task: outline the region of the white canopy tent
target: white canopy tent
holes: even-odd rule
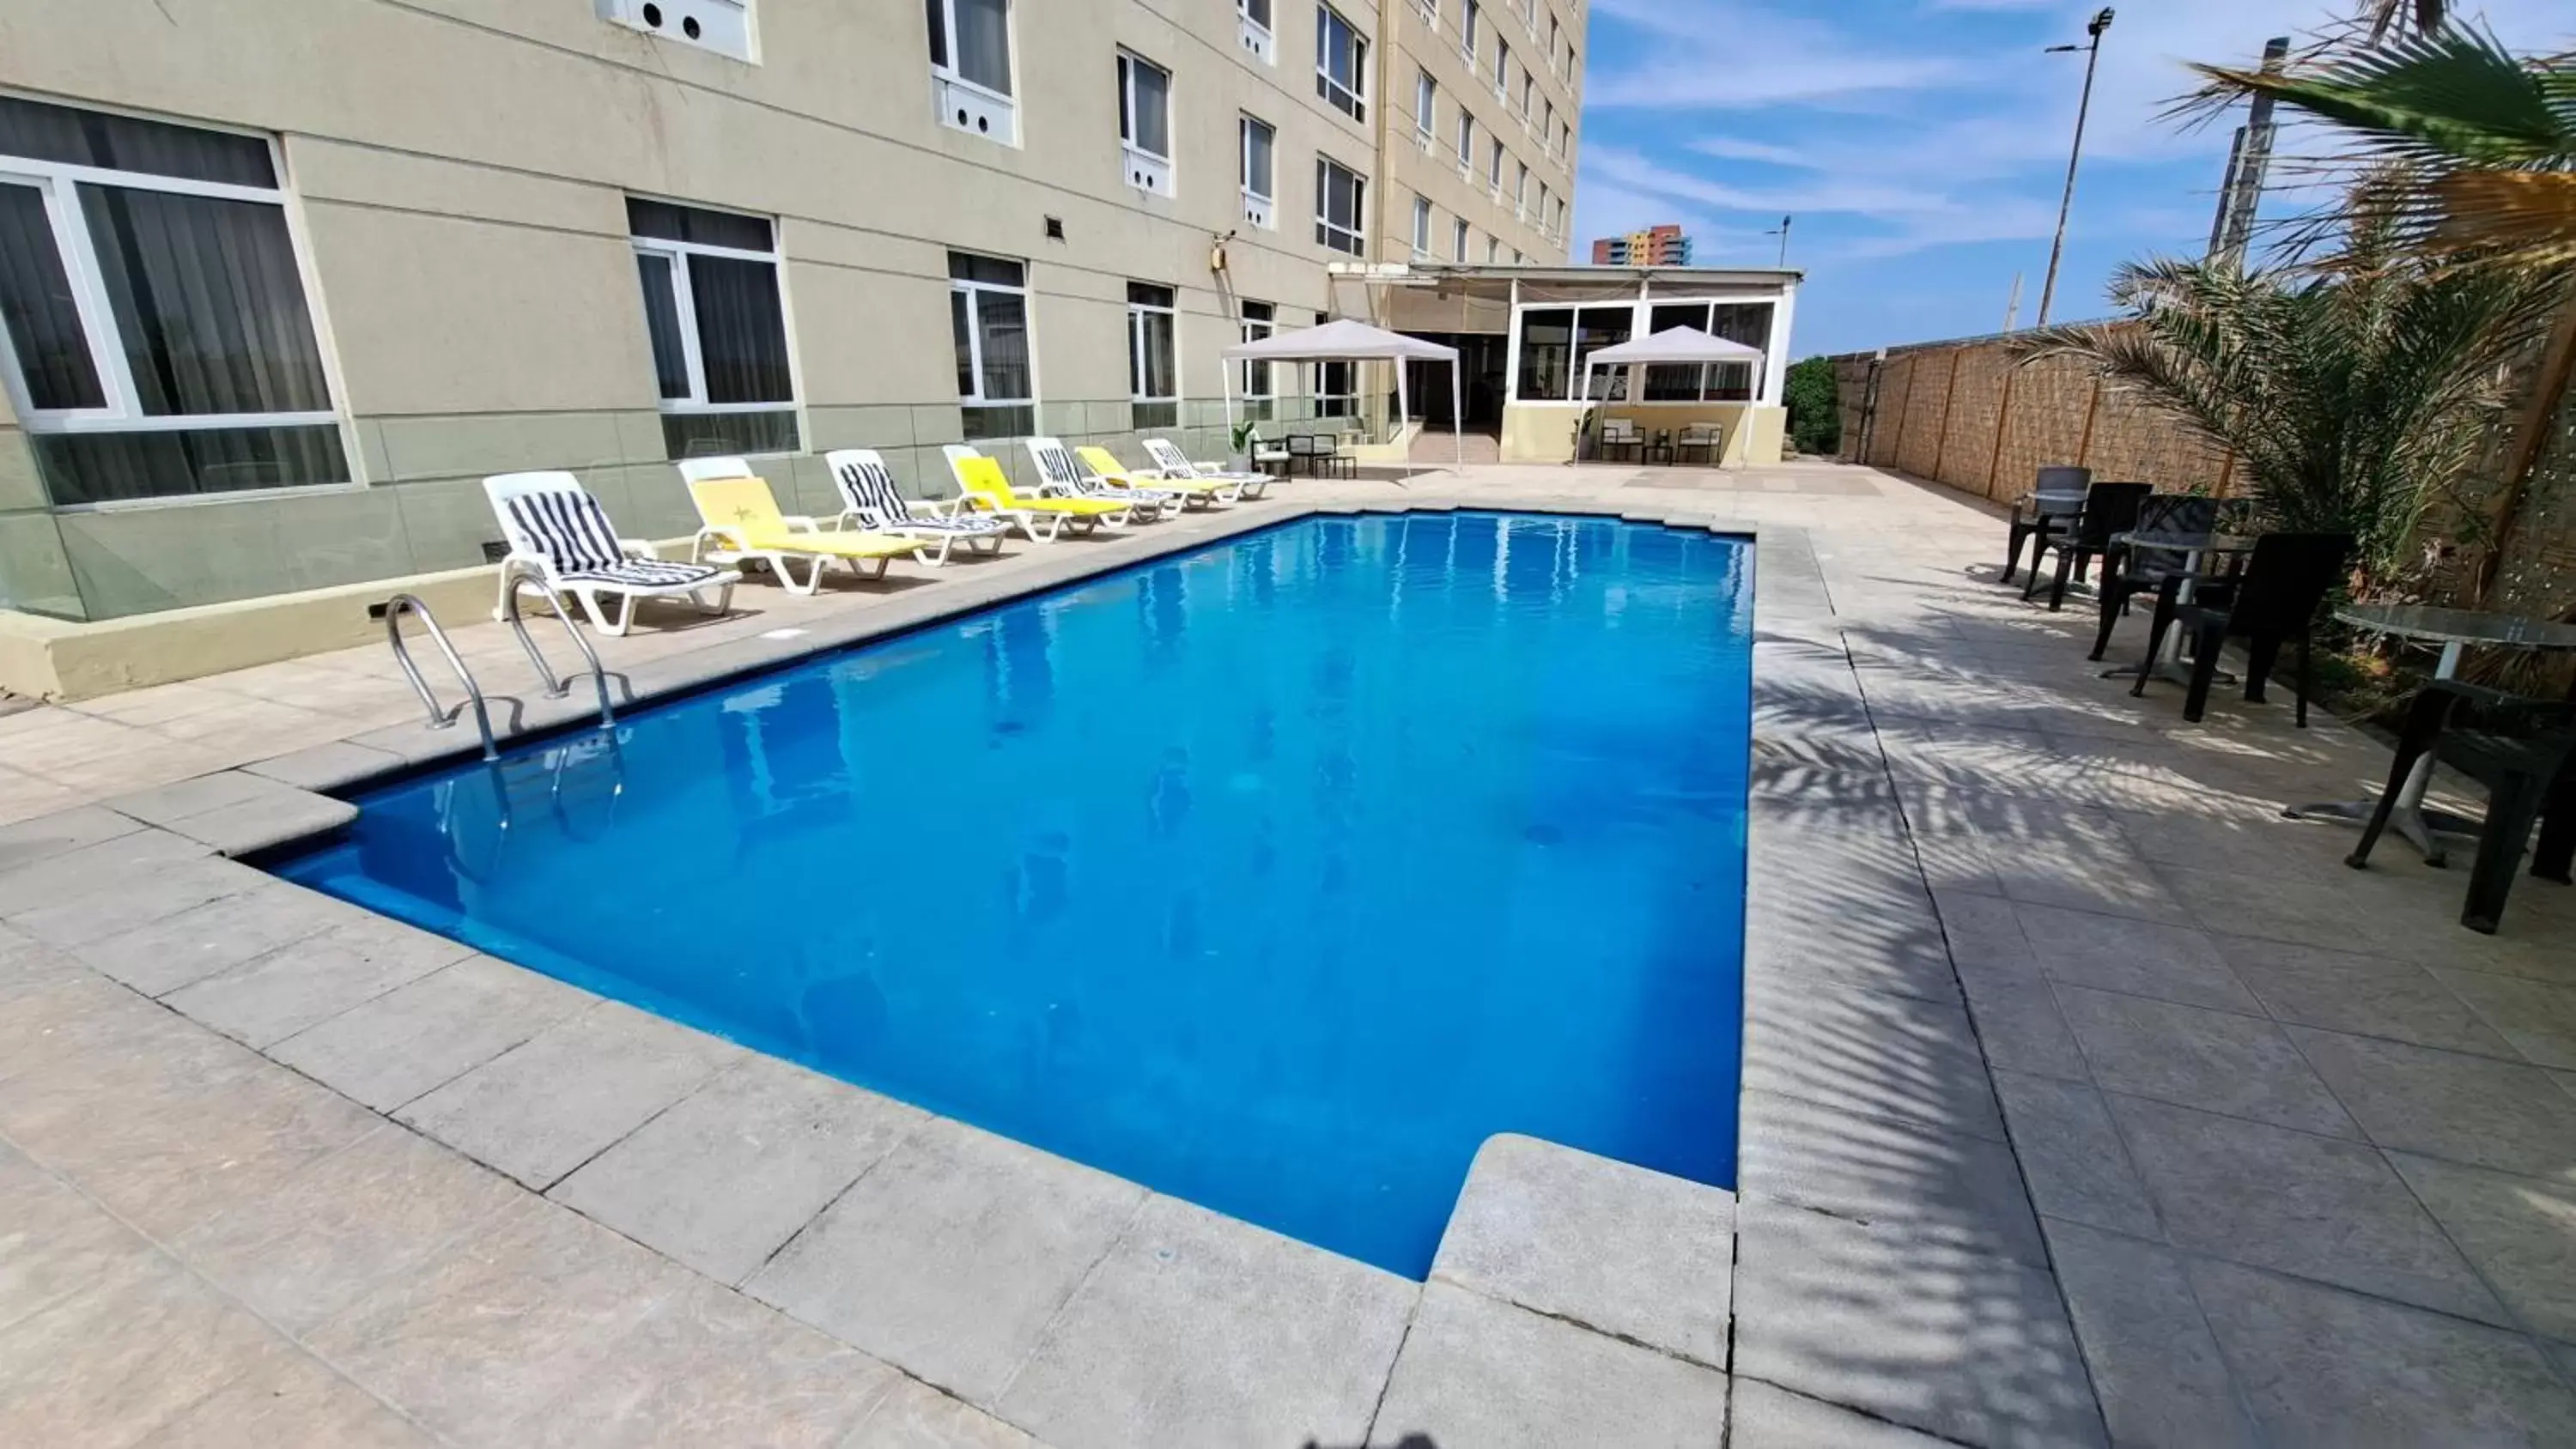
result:
[[[1398,399],[1397,432],[1409,418],[1409,400],[1404,361],[1446,361],[1451,372],[1453,401],[1453,439],[1457,444],[1457,463],[1463,467],[1463,440],[1456,428],[1462,411],[1457,349],[1384,329],[1353,319],[1338,319],[1309,328],[1281,333],[1225,349],[1223,356],[1227,361],[1390,361],[1398,364],[1395,370]],[[1233,368],[1222,369],[1228,431],[1234,428],[1235,400],[1232,390]],[[1409,478],[1413,472],[1408,455],[1406,470]]]
[[[1588,354],[1582,397],[1597,401],[1592,384],[1594,368],[1652,365],[1696,365],[1739,363],[1761,366],[1768,360],[1763,349],[1715,336],[1697,328],[1675,325],[1642,338],[1598,349]],[[1737,453],[1741,459],[1743,424],[1737,426]]]

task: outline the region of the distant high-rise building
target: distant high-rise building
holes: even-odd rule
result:
[[[1689,265],[1691,260],[1692,242],[1677,224],[1665,224],[1621,236],[1596,239],[1592,245],[1592,263],[1596,265],[1641,266]]]

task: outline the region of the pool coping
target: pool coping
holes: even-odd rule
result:
[[[1027,1201],[1102,1195],[1114,1232],[1080,1238],[1083,1264],[1000,1380],[884,1338],[852,1344],[1043,1438],[1209,1437],[1215,1423],[1170,1423],[1173,1365],[1134,1365],[1199,1339],[1158,1340],[1154,1322],[1180,1312],[1204,1335],[1249,1330],[1245,1320],[1156,1298],[1121,1248],[1145,1232],[1162,1252],[1221,1260],[1218,1281],[1328,1310],[1305,1359],[1287,1354],[1269,1373],[1369,1392],[1366,1418],[1306,1422],[1323,1443],[1473,1416],[1455,1399],[1483,1381],[1540,1387],[1566,1427],[1636,1424],[1641,1394],[1682,1429],[1710,1412],[1745,1435],[1760,1421],[1975,1442],[2101,1442],[2101,1416],[2073,1339],[1931,904],[1901,818],[1886,791],[1816,809],[1818,785],[1776,756],[1833,729],[1870,730],[1812,545],[1803,530],[1750,524],[1685,506],[1634,508],[1579,497],[1488,499],[1431,493],[1379,503],[1285,501],[1167,524],[1104,549],[1061,550],[1005,579],[960,579],[784,638],[720,641],[626,671],[628,701],[641,706],[1313,516],[1482,511],[1610,518],[1751,539],[1755,557],[1754,761],[1747,821],[1743,1044],[1734,1194],[1506,1134],[1479,1152],[1427,1282],[1419,1284],[1131,1185],[976,1129],[915,1112],[889,1153],[926,1145],[1028,1189]],[[476,753],[473,735],[405,724],[105,803],[183,856],[255,856],[327,835],[355,812],[335,795]],[[492,1124],[548,1111],[565,1065],[469,1093],[453,1089],[530,1046],[523,1040],[400,1102],[364,1105],[550,1195],[659,1119],[659,1109],[562,1171],[515,1156],[525,1144]],[[504,741],[574,726],[592,713],[575,694],[528,702]],[[261,874],[267,909],[343,924],[350,906]],[[578,1209],[655,1249],[631,1183]],[[653,1050],[685,1057],[726,1043],[654,1017]],[[2010,1351],[1944,1353],[1948,1337],[2002,1319]],[[841,1309],[757,1292],[769,1263],[729,1281],[811,1323]],[[1819,960],[1815,944],[1858,909],[1881,928]],[[1855,1175],[1853,1160],[1889,1154],[1934,1165],[1912,1176]],[[337,1090],[332,1073],[280,1048],[302,1033],[249,1045]],[[1265,1380],[1240,1389],[1275,1414],[1304,1402]],[[835,1081],[847,1111],[898,1103]],[[834,1209],[827,1205],[773,1252],[784,1253]],[[593,998],[572,1010],[583,1021],[615,1015]],[[1761,868],[1775,857],[1801,863],[1797,879]],[[101,848],[74,831],[56,853]],[[162,1003],[195,1016],[185,990]]]

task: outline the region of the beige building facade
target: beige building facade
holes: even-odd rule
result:
[[[1348,274],[1415,258],[1417,198],[1443,257],[1463,223],[1473,261],[1562,261],[1570,213],[1584,9],[1565,0],[1385,0],[761,0],[12,0],[0,28],[0,605],[56,620],[104,620],[476,566],[498,539],[479,480],[536,467],[577,471],[630,536],[681,537],[696,526],[672,461],[699,452],[750,452],[793,510],[838,512],[821,454],[875,447],[919,494],[950,492],[939,446],[970,440],[1017,468],[1027,432],[1103,441],[1130,458],[1138,436],[1170,432],[1209,457],[1225,453],[1220,350],[1250,333],[1384,311],[1386,292]],[[1357,426],[1364,381],[1347,369],[1275,369],[1234,380],[1271,419]]]

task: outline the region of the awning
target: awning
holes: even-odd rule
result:
[[[1222,355],[1229,360],[1395,360],[1456,361],[1457,349],[1387,330],[1353,319],[1337,319],[1308,328],[1275,333],[1267,338],[1226,348]]]
[[[1674,326],[1642,338],[1606,347],[1585,354],[1588,364],[1611,366],[1761,362],[1767,356],[1762,349],[1725,339],[1688,326]]]

